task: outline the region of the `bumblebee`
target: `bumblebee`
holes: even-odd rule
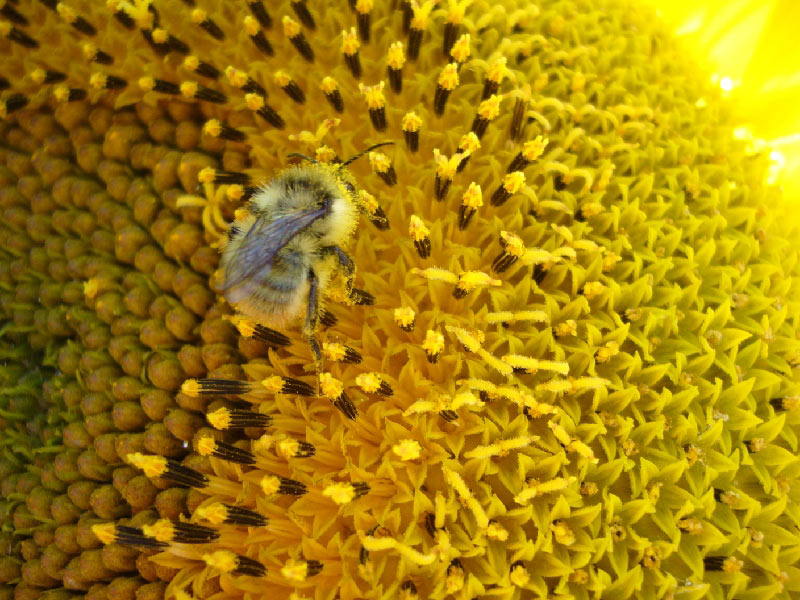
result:
[[[284,170],[257,190],[249,201],[246,214],[231,224],[221,260],[222,288],[225,299],[240,313],[254,320],[260,326],[281,330],[302,319],[302,333],[316,358],[317,372],[321,370],[322,356],[316,333],[323,298],[334,295],[332,287],[342,274],[344,281],[345,301],[354,304],[372,304],[373,298],[368,293],[354,288],[355,264],[346,250],[352,241],[359,221],[359,213],[366,210],[356,190],[355,179],[345,168],[366,153],[392,142],[385,142],[370,147],[342,163],[324,164],[302,154],[290,154],[305,161]]]

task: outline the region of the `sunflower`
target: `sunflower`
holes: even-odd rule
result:
[[[390,598],[789,597],[800,588],[797,526],[798,310],[796,228],[768,179],[769,152],[742,138],[721,89],[695,66],[650,9],[616,0],[334,2],[332,6],[306,1],[219,3],[111,0],[107,3],[8,2],[0,9],[3,50],[0,288],[4,455],[0,464],[4,558],[0,560],[3,599],[136,598]],[[234,311],[223,299],[219,258],[234,220],[246,218],[258,187],[295,162],[313,173],[367,151],[348,167],[363,216],[351,243],[357,293],[330,285],[319,314],[322,373],[298,327],[277,331]]]

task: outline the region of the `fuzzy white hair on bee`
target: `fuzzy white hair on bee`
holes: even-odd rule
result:
[[[302,320],[302,332],[315,356],[317,372],[321,371],[322,355],[316,333],[324,299],[333,295],[332,283],[344,277],[344,296],[348,304],[372,304],[371,294],[354,288],[355,263],[347,252],[359,224],[359,213],[365,210],[356,191],[355,180],[345,167],[371,150],[392,143],[386,142],[372,146],[340,164],[325,164],[301,154],[288,155],[304,159],[303,163],[286,168],[258,189],[249,200],[246,213],[231,225],[221,258],[222,288],[225,299],[238,312],[252,319],[261,327],[282,330]]]

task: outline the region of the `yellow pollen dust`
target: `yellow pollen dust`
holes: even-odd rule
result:
[[[397,324],[402,327],[405,328],[412,326],[415,321],[415,312],[409,307],[404,306],[393,310],[393,315],[394,319]]]
[[[344,55],[348,56],[352,56],[359,52],[360,43],[354,26],[350,31],[342,31],[342,40],[341,49]]]
[[[173,540],[175,528],[172,522],[167,519],[161,519],[150,525],[146,525],[142,527],[143,534],[162,542],[169,542]]]
[[[343,505],[352,501],[356,495],[356,490],[351,484],[343,482],[330,484],[325,487],[322,492],[323,496],[331,499],[335,503],[339,505]]]
[[[57,101],[62,102],[66,102],[69,98],[70,94],[70,90],[68,86],[64,85],[58,85],[53,90],[53,96]]]
[[[161,28],[157,28],[152,31],[152,37],[155,42],[160,44],[167,43],[169,34],[165,29]]]
[[[458,278],[457,287],[466,292],[468,292],[480,287],[486,287],[491,286],[496,287],[502,285],[501,281],[493,278],[481,271],[467,271],[460,274]]]
[[[425,29],[429,15],[439,0],[425,0],[421,6],[417,0],[411,0],[411,5],[413,13],[413,16],[410,24],[411,28],[419,31]]]
[[[422,450],[420,443],[416,440],[410,439],[405,439],[393,445],[392,450],[401,460],[415,460],[420,457]]]
[[[482,334],[476,335],[464,329],[449,325],[445,327],[447,331],[454,334],[463,347],[469,352],[476,352],[480,349],[483,342],[483,338]]]
[[[344,359],[347,349],[343,344],[337,343],[333,343],[323,342],[323,353],[326,358],[335,362],[338,362]]]
[[[273,75],[273,79],[276,85],[283,88],[291,84],[293,80],[289,74],[282,70],[277,70]]]
[[[522,154],[525,159],[532,162],[538,159],[543,153],[549,142],[548,138],[545,138],[540,135],[533,140],[527,142],[523,145]]]
[[[465,207],[476,209],[483,206],[482,195],[482,191],[479,184],[471,182],[462,197],[462,205],[467,206]]]
[[[250,110],[255,111],[259,110],[265,106],[264,97],[259,94],[250,93],[244,95],[244,102]]]
[[[386,84],[382,81],[375,85],[367,86],[362,83],[359,83],[358,89],[364,97],[368,107],[371,110],[377,110],[385,107],[386,102],[383,90]]]
[[[378,391],[381,386],[382,381],[378,374],[374,373],[362,373],[357,376],[355,380],[356,384],[366,393],[373,393]]]
[[[192,98],[196,95],[199,88],[198,83],[191,81],[188,81],[181,83],[180,88],[181,93],[184,97],[188,98]]]
[[[394,70],[401,70],[406,62],[406,57],[404,51],[403,43],[398,41],[391,44],[388,51],[387,62],[388,67]]]
[[[146,455],[138,453],[129,453],[126,457],[127,462],[140,469],[149,477],[159,477],[166,471],[167,465],[167,459],[160,456],[150,455]]]
[[[199,397],[201,391],[201,387],[197,380],[193,379],[186,379],[181,386],[181,392],[191,397]]]
[[[361,538],[362,544],[367,551],[371,552],[375,552],[387,550],[394,550],[403,557],[415,564],[419,566],[431,565],[436,559],[436,554],[424,554],[405,544],[390,537],[381,537],[365,536]]]
[[[234,571],[238,568],[238,557],[234,552],[227,550],[218,550],[208,554],[203,554],[201,558],[209,567],[215,568],[224,573],[230,573]]]
[[[741,570],[744,565],[743,561],[734,557],[730,557],[724,560],[722,570],[727,573],[733,573],[741,571]]]
[[[551,526],[551,530],[557,542],[566,546],[569,546],[575,543],[576,539],[574,534],[565,521],[561,520],[556,520]]]
[[[463,21],[467,8],[472,4],[473,0],[448,0],[448,9],[447,11],[446,22],[456,25],[460,24]]]
[[[344,389],[343,383],[335,378],[329,373],[321,373],[319,378],[320,390],[324,396],[335,399],[340,397]]]
[[[458,63],[450,63],[444,67],[441,72],[438,79],[438,86],[445,90],[451,91],[457,87],[459,83],[458,70]]]
[[[404,115],[401,122],[401,129],[405,132],[417,132],[421,129],[422,122],[421,118],[417,114],[413,112],[409,112]]]
[[[292,458],[296,456],[300,448],[300,444],[297,440],[289,439],[284,439],[277,443],[276,447],[279,453],[286,458]]]
[[[597,351],[595,359],[599,363],[604,363],[608,361],[619,353],[619,345],[615,342],[611,341]]]
[[[411,215],[409,222],[409,234],[416,242],[421,242],[429,237],[430,232],[426,225],[423,223],[422,219],[415,215]]]
[[[151,91],[156,85],[155,80],[151,77],[139,77],[139,86],[143,92],[147,92]]]
[[[191,16],[191,20],[196,24],[201,24],[207,20],[207,13],[201,9],[197,8],[192,11]]]
[[[225,429],[230,425],[231,419],[231,415],[228,409],[224,407],[212,412],[207,413],[206,417],[209,423],[215,428],[221,430]]]
[[[56,9],[58,13],[66,22],[71,24],[77,20],[77,16],[75,12],[68,6],[61,2],[56,5]]]
[[[502,100],[501,96],[497,95],[493,95],[480,103],[477,112],[482,119],[490,121],[497,117],[500,111],[500,104]]]
[[[530,580],[530,576],[526,568],[522,565],[516,565],[511,571],[510,575],[510,579],[511,583],[518,587],[524,587],[528,584]]]
[[[289,559],[280,570],[282,576],[287,580],[298,583],[305,581],[307,577],[308,567],[307,562],[293,559]]]
[[[489,80],[495,83],[500,84],[504,78],[508,77],[507,59],[504,55],[493,61],[489,66],[486,77]]]
[[[490,522],[486,530],[486,535],[491,539],[497,541],[505,541],[508,539],[509,533],[503,526],[496,522]]]
[[[216,119],[212,119],[203,124],[203,132],[214,137],[218,137],[222,129],[222,125],[220,121]]]
[[[453,179],[457,171],[459,165],[464,157],[464,154],[458,153],[449,158],[447,156],[440,153],[439,149],[434,149],[434,160],[437,165],[437,174],[440,178],[448,180]]]
[[[370,165],[373,170],[378,173],[384,173],[388,172],[391,166],[391,162],[388,156],[379,152],[370,152],[368,155]]]
[[[301,28],[299,23],[295,21],[289,16],[285,16],[282,18],[282,22],[285,35],[289,38],[293,38],[297,36],[301,33]]]
[[[266,475],[261,479],[260,484],[263,493],[268,496],[278,493],[280,489],[281,482],[279,477],[272,475]]]
[[[373,9],[374,5],[374,0],[357,0],[355,8],[356,8],[356,11],[362,14],[368,14]]]
[[[513,256],[520,257],[525,253],[526,249],[521,238],[515,234],[505,231],[501,231],[500,236],[504,243],[504,252]]]
[[[320,86],[320,89],[326,94],[331,94],[338,90],[339,86],[336,80],[333,77],[327,76],[322,79]]]
[[[205,520],[214,525],[219,525],[225,522],[228,517],[228,511],[224,504],[219,502],[215,502],[204,506],[198,507],[193,513],[197,518]]]
[[[199,66],[200,60],[197,56],[193,55],[189,55],[185,57],[183,63],[183,67],[191,71],[195,71]]]
[[[95,524],[90,527],[92,531],[99,541],[106,545],[113,543],[116,536],[116,527],[114,523],[104,523],[100,524]]]
[[[230,84],[238,88],[240,88],[246,85],[250,77],[244,72],[232,66],[227,66],[224,71],[227,78]]]
[[[525,183],[525,176],[523,172],[519,171],[515,171],[506,175],[503,180],[503,187],[508,193],[513,194],[519,191]]]
[[[196,449],[199,454],[203,456],[209,456],[213,454],[217,449],[217,444],[214,438],[207,436],[203,436],[197,441],[196,445]]]
[[[249,15],[246,15],[243,20],[243,23],[246,31],[249,36],[253,36],[258,34],[261,30],[260,25],[256,19]]]
[[[92,87],[96,89],[104,89],[106,85],[107,81],[107,77],[104,73],[96,72],[90,76],[89,82]]]
[[[475,133],[470,131],[462,137],[459,143],[459,149],[466,155],[473,155],[481,146],[479,139]]]
[[[450,52],[450,56],[458,63],[464,63],[469,57],[471,52],[470,47],[470,34],[463,34],[453,45]]]
[[[270,393],[279,393],[283,389],[285,382],[281,376],[275,375],[267,378],[261,381],[261,385]]]

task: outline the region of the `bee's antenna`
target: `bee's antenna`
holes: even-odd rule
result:
[[[371,151],[380,147],[394,144],[394,142],[382,142],[369,147],[340,164],[339,169],[341,169],[345,167],[364,155]]]
[[[287,158],[301,158],[315,164],[319,163],[318,162],[317,160],[301,153],[292,153],[287,156]]]

